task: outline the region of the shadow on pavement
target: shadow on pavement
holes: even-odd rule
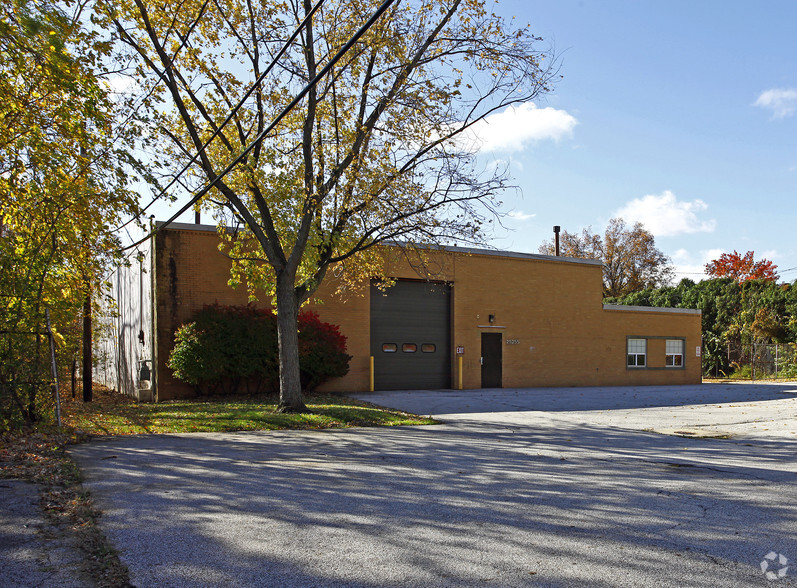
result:
[[[310,432],[248,433],[127,438],[93,443],[73,450],[105,515],[103,527],[118,547],[136,585],[183,586],[222,585],[267,586],[596,586],[767,586],[758,564],[772,550],[797,559],[797,465],[793,443],[763,442],[752,449],[740,443],[682,439],[596,427],[534,429],[470,423],[437,427]]]

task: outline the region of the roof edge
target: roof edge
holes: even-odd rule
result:
[[[218,229],[217,225],[213,225],[189,223],[184,223],[172,222],[167,224],[165,221],[156,221],[155,224],[156,228],[160,230],[191,230],[203,232],[212,232],[216,233]]]
[[[603,309],[613,311],[631,311],[644,312],[667,313],[685,314],[696,315],[701,315],[702,311],[698,309],[677,308],[669,307],[658,307],[636,306],[612,304],[603,304]]]
[[[420,248],[470,255],[476,255],[493,256],[543,261],[560,262],[596,266],[604,265],[600,260],[547,255],[508,251],[496,249],[477,248],[441,245],[425,245]],[[171,222],[167,224],[163,221],[156,221],[155,225],[159,228],[163,226],[165,230],[197,231],[202,232],[217,232],[217,226],[213,225]],[[386,241],[385,245],[397,247],[405,247],[413,244],[408,242]]]

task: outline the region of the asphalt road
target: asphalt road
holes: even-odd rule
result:
[[[442,417],[447,424],[431,427],[128,437],[94,441],[71,450],[103,515],[99,524],[120,551],[135,586],[347,586],[361,588],[388,586],[567,586],[614,587],[797,586],[797,386],[745,386],[705,385],[692,388],[615,388],[382,393],[368,397],[370,401]],[[678,430],[687,437],[652,432]]]
[[[20,480],[0,479],[0,586],[7,588],[43,587],[52,588],[87,588],[93,585],[82,568],[84,554],[79,548],[74,538],[63,530],[47,522],[40,505],[40,489],[37,485]]]

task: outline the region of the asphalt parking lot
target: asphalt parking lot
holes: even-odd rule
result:
[[[797,398],[797,383],[786,385],[707,385],[685,388],[600,388],[380,393],[366,397],[371,402],[439,417],[446,424],[428,427],[145,436],[96,440],[72,451],[103,514],[100,525],[120,552],[135,586],[552,586],[679,586],[797,586]]]

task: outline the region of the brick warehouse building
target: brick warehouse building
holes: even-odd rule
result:
[[[432,253],[433,281],[424,280],[405,257],[399,255],[388,267],[397,284],[383,291],[368,283],[342,298],[334,295],[334,276],[326,281],[317,293],[323,304],[309,303],[323,320],[339,325],[353,357],[348,375],[324,384],[325,391],[362,392],[374,389],[419,389],[626,385],[669,385],[701,383],[701,316],[698,310],[602,305],[602,267],[599,261],[488,250],[449,248]],[[166,400],[194,395],[190,387],[174,379],[166,364],[177,328],[206,304],[243,305],[248,299],[245,289],[228,287],[230,261],[219,252],[216,226],[172,224],[158,232],[129,267],[118,268],[111,281],[116,312],[98,346],[97,381],[143,400]],[[142,368],[150,374],[149,386],[140,384]]]

